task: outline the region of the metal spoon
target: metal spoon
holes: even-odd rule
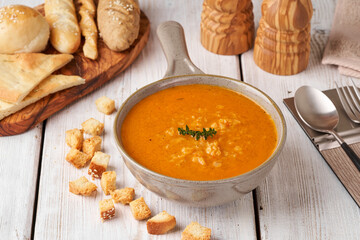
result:
[[[299,116],[305,124],[311,128],[316,131],[332,134],[339,143],[345,152],[352,161],[360,172],[360,158],[356,154],[342,138],[334,130],[337,125],[339,121],[339,116],[336,108],[332,101],[323,93],[319,90],[315,88],[308,86],[302,86],[296,91],[294,99],[295,105],[296,110]]]

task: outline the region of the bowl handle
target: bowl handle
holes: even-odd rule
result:
[[[166,57],[168,65],[168,67],[164,77],[168,77],[180,75],[201,74],[205,74],[193,64],[189,57],[187,49],[184,35],[184,31],[182,27],[178,22],[172,21],[168,21],[159,25],[157,29],[157,34]]]

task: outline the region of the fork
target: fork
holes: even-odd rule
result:
[[[345,87],[340,79],[340,81],[339,86],[337,82],[335,82],[337,92],[341,103],[347,115],[352,122],[356,123],[360,123],[360,104],[359,106],[360,98],[360,93],[358,89],[354,83],[352,79],[350,79],[352,86],[352,91],[349,85],[345,83]]]
[[[344,87],[341,79],[340,81],[340,88],[337,82],[335,82],[336,90],[338,94],[341,103],[347,115],[352,122],[356,123],[360,123],[360,104],[359,106],[360,98],[360,93],[358,89],[352,79],[350,80],[352,84],[351,88],[346,82]],[[353,162],[360,172],[360,159],[354,151],[346,144],[343,145],[345,146],[341,145],[344,150]],[[352,86],[352,90],[351,89]]]

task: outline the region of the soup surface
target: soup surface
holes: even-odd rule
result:
[[[125,150],[136,161],[147,168],[164,175],[176,178],[191,180],[215,180],[233,177],[251,170],[262,164],[274,152],[277,142],[277,135],[274,122],[270,116],[264,109],[248,98],[231,90],[215,86],[205,85],[186,85],[166,89],[149,96],[141,101],[133,107],[124,120],[121,130],[121,136]],[[216,134],[206,140],[202,136],[198,140],[190,135],[180,135],[178,128],[186,129],[186,125],[192,130],[201,131],[211,128],[215,129]]]

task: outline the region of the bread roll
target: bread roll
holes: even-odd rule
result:
[[[58,51],[62,53],[74,53],[78,48],[80,44],[81,39],[80,30],[78,23],[74,4],[72,0],[45,0],[45,15],[46,19],[50,26],[50,41],[54,48]]]
[[[140,24],[140,10],[138,5],[136,1],[132,0],[100,0],[98,7],[98,15],[97,17],[99,30],[104,41],[109,48],[114,51],[122,51],[128,49],[138,36],[139,32]]]
[[[96,12],[96,8],[94,3],[93,0],[79,0],[77,1],[81,3],[81,6],[79,10],[79,13],[81,17],[80,23],[80,27],[82,34],[85,38],[85,42],[83,46],[83,48],[84,56],[91,59],[95,60],[96,59],[98,55],[97,46],[97,41],[98,33],[95,21],[94,20]]]
[[[49,38],[49,26],[44,17],[36,10],[26,6],[20,5],[13,5],[0,8],[0,53],[6,54],[36,52],[40,52],[45,49]]]

